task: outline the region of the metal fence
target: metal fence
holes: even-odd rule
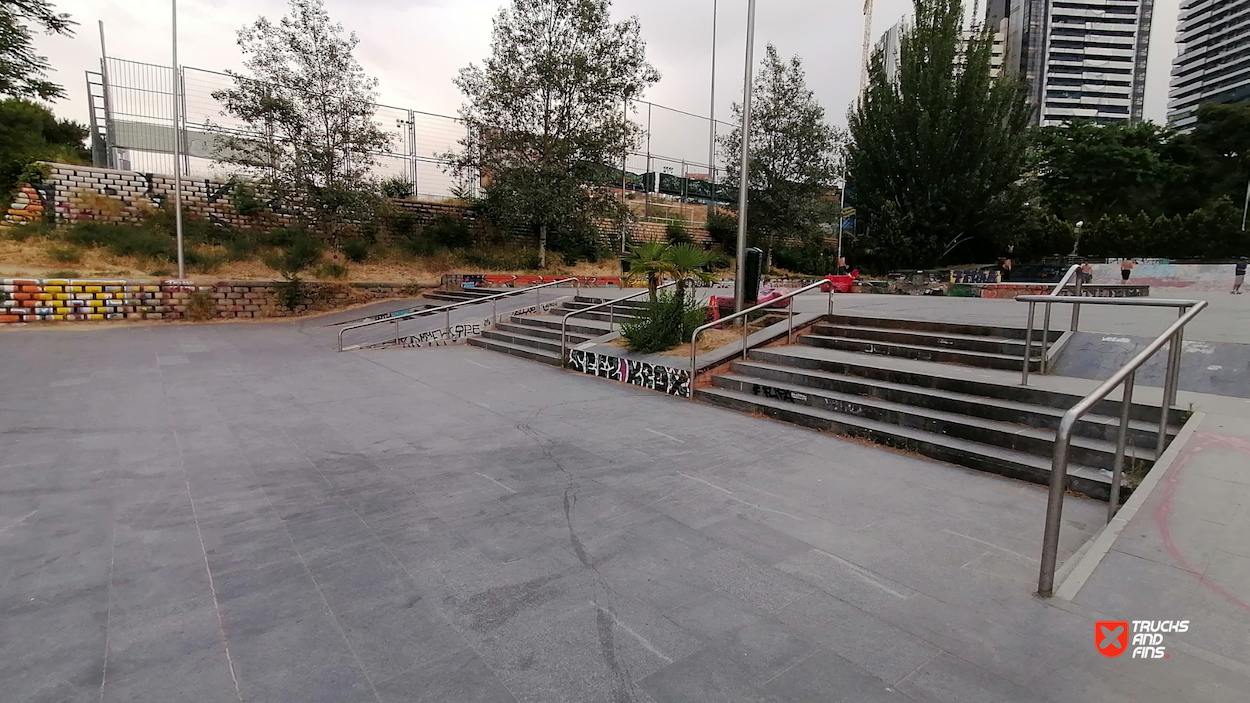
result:
[[[103,59],[101,73],[88,73],[88,84],[98,95],[101,109],[92,111],[93,131],[104,143],[96,150],[105,167],[169,174],[175,168],[171,67],[109,57]],[[662,202],[726,200],[709,181],[721,181],[725,170],[721,162],[708,166],[709,135],[713,125],[709,118],[644,101],[629,101],[627,112],[644,134],[638,149],[624,157],[622,180],[624,189],[643,194],[650,215],[653,193],[657,211],[663,216]],[[389,148],[376,154],[374,176],[382,179],[400,177],[415,185],[415,194],[428,198],[448,198],[460,180],[450,172],[444,154],[458,150],[466,128],[457,117],[379,104],[376,108],[375,122],[392,136]],[[229,74],[184,66],[180,71],[182,99],[179,129],[183,150],[181,173],[194,178],[224,178],[230,176],[230,167],[216,158],[213,149],[213,134],[222,130],[247,136],[248,126],[227,114],[212,93],[234,86],[234,80]],[[732,125],[716,120],[716,134],[727,134]],[[469,178],[463,184],[476,189],[477,179]]]

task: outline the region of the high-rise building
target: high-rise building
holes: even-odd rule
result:
[[[1008,0],[1004,70],[1023,76],[1029,87],[1030,102],[1035,106],[1034,122],[1043,125],[1053,125],[1079,119],[1100,123],[1140,121],[1144,102],[1146,67],[1154,0]],[[1001,3],[991,2],[987,7],[987,21],[1002,13]]]
[[[1178,32],[1179,53],[1173,63],[1168,112],[1169,125],[1185,130],[1194,124],[1198,107],[1207,102],[1229,103],[1250,100],[1250,0],[1185,0],[1181,3]]]
[[[874,50],[882,53],[886,75],[892,81],[897,79],[899,64],[899,57],[902,35],[908,30],[908,19],[904,18],[888,29],[881,37],[875,45]],[[996,77],[1001,70],[1003,65],[1006,36],[1003,32],[996,32],[993,37],[993,42],[991,48],[991,75]],[[965,31],[962,38],[966,43],[974,34],[970,31]]]

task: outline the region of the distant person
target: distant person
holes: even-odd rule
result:
[[[1129,282],[1132,270],[1136,267],[1136,261],[1130,258],[1131,259],[1124,259],[1121,264],[1121,272],[1122,282],[1126,284]]]
[[[1235,266],[1233,288],[1231,294],[1242,294],[1241,289],[1244,283],[1247,267],[1247,257],[1242,256]]]
[[[1082,263],[1082,264],[1079,270],[1079,274],[1083,285],[1087,285],[1093,282],[1093,269],[1091,263],[1087,260]]]
[[[1008,245],[1004,254],[1000,259],[1000,268],[1002,272],[1001,280],[1006,281],[1010,279],[1012,271],[1014,267],[1014,245]]]
[[[839,257],[837,260],[836,271],[836,275],[846,275],[848,271],[847,262],[846,257]]]

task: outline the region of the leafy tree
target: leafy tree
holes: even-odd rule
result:
[[[243,136],[217,128],[216,147],[220,158],[260,181],[274,196],[300,216],[307,228],[337,243],[348,228],[371,213],[376,188],[369,175],[376,153],[387,147],[391,139],[374,121],[377,79],[367,75],[352,54],[358,42],[355,34],[344,36],[341,24],[332,23],[321,0],[290,0],[290,12],[276,24],[263,17],[237,33],[250,77],[231,72],[235,86],[212,93],[224,106],[225,112],[243,122],[251,133]]]
[[[75,164],[90,164],[90,153],[83,145],[89,130],[80,123],[57,119],[50,110],[43,106],[25,99],[10,98],[0,101],[0,199],[10,203],[12,190],[18,185],[24,170],[31,161],[44,160]]]
[[[770,251],[779,239],[812,233],[822,221],[820,203],[841,172],[844,135],[826,123],[824,110],[808,87],[801,59],[797,56],[783,62],[775,46],[769,44],[754,84],[750,146],[750,175],[747,224],[749,241]],[[739,124],[722,139],[721,148],[727,163],[726,184],[732,190],[740,185],[741,119],[742,105],[735,103],[733,109]]]
[[[480,173],[485,186],[483,210],[497,225],[538,235],[544,260],[547,245],[564,253],[566,259],[595,255],[599,248],[593,222],[596,217],[624,217],[623,209],[607,187],[615,163],[638,140],[639,128],[623,114],[622,101],[640,97],[646,88],[659,80],[660,74],[647,62],[637,17],[612,23],[609,0],[513,0],[494,19],[491,56],[480,65],[463,68],[455,82],[467,98],[459,113],[468,128],[459,153],[449,155],[457,173]]]
[[[962,3],[958,0],[915,0],[915,25],[902,36],[896,81],[887,76],[884,57],[879,51],[872,59],[867,88],[849,117],[851,143],[848,154],[849,179],[856,189],[856,207],[866,226],[864,247],[881,266],[927,266],[955,258],[966,260],[985,255],[1010,236],[995,216],[1020,204],[1014,187],[1024,171],[1029,144],[1029,112],[1022,84],[1014,76],[991,77],[992,34],[983,28],[964,42]]]
[[[42,28],[45,33],[72,36],[74,23],[68,14],[55,12],[54,7],[48,0],[0,0],[0,95],[15,97],[49,100],[66,97],[63,87],[45,79],[50,66],[47,58],[34,53],[32,25]]]
[[[623,258],[630,267],[626,277],[628,281],[646,280],[650,300],[654,303],[657,299],[657,290],[660,278],[670,272],[669,264],[664,257],[669,245],[658,241],[653,241],[630,247]]]

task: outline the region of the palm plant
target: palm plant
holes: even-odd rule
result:
[[[714,254],[690,244],[669,245],[663,255],[668,265],[668,271],[677,279],[676,290],[676,296],[679,301],[684,300],[685,290],[689,279],[694,279],[706,283],[713,283],[716,279],[714,274],[706,270],[718,257]]]
[[[653,304],[657,299],[657,291],[660,279],[664,276],[674,274],[672,265],[667,256],[670,246],[662,242],[652,241],[630,247],[625,257],[630,266],[630,270],[626,277],[626,281],[631,283],[645,278],[649,293],[649,299]]]

